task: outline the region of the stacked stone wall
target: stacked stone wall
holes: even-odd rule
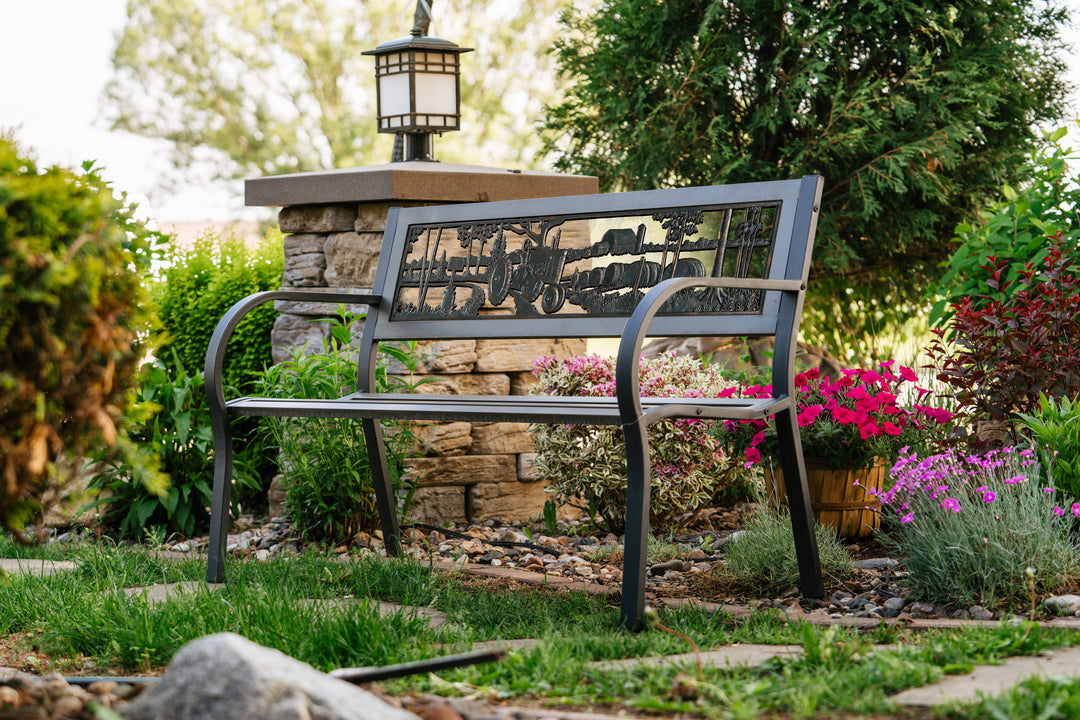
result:
[[[533,470],[534,446],[525,423],[489,422],[414,423],[413,432],[418,437],[417,456],[406,461],[405,482],[416,487],[410,520],[424,523],[504,521],[527,520],[540,514],[547,497]],[[279,213],[279,226],[285,234],[283,287],[371,290],[390,203],[288,206]],[[547,354],[562,358],[585,351],[585,340],[495,340],[420,342],[420,377],[433,376],[437,379],[418,386],[415,392],[468,395],[527,395],[534,381],[531,371],[536,358]],[[279,315],[272,333],[275,363],[287,359],[294,348],[305,346],[315,352],[330,335],[327,323],[318,321],[336,309],[331,304],[278,302]],[[405,368],[389,366],[390,374],[405,374]]]

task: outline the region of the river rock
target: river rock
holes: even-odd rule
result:
[[[1049,610],[1057,615],[1076,615],[1080,610],[1080,596],[1074,595],[1064,595],[1060,596],[1053,596],[1044,600],[1044,604]]]

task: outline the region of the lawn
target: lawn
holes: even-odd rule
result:
[[[230,631],[283,651],[322,670],[415,661],[469,649],[473,642],[530,638],[541,641],[534,647],[514,650],[501,662],[391,681],[376,689],[389,694],[427,693],[465,696],[520,705],[716,718],[801,717],[931,717],[930,712],[898,708],[888,699],[892,694],[1014,655],[1027,655],[1075,643],[1076,633],[1023,623],[945,631],[915,631],[884,622],[870,633],[787,620],[778,610],[762,610],[746,618],[688,608],[659,611],[659,622],[706,650],[737,643],[802,645],[802,656],[775,658],[753,668],[706,669],[698,682],[694,666],[620,669],[598,667],[597,661],[692,652],[686,640],[654,628],[634,635],[617,627],[617,610],[606,598],[438,573],[415,560],[391,561],[311,552],[270,562],[230,562],[226,586],[211,593],[205,586],[157,604],[122,588],[203,579],[203,560],[167,560],[147,547],[86,543],[65,552],[52,547],[24,550],[3,539],[0,555],[29,554],[76,561],[76,571],[42,577],[13,576],[0,583],[0,663],[39,674],[54,670],[69,675],[159,673],[181,645],[205,634]],[[1054,717],[1080,702],[1080,683],[1049,680],[1029,684],[992,703],[1009,717]],[[376,600],[440,609],[448,620],[440,628],[405,614],[380,614]],[[985,717],[990,705],[939,711],[958,718]]]

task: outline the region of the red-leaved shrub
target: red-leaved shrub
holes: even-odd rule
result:
[[[1075,397],[1080,390],[1080,248],[1062,243],[1060,237],[1054,237],[1040,270],[1029,263],[1018,275],[1019,290],[1012,288],[1004,279],[1010,262],[991,255],[982,269],[990,271],[987,293],[975,297],[969,296],[952,305],[953,317],[946,328],[933,331],[936,337],[927,350],[936,366],[938,379],[950,385],[960,408],[977,420],[1007,420],[1019,413],[1036,413],[1040,394],[1056,397]]]

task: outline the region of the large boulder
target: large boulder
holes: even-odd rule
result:
[[[121,712],[125,720],[253,720],[419,720],[414,714],[391,706],[365,690],[327,675],[276,650],[263,647],[235,634],[223,633],[200,638],[186,645],[176,654],[162,680],[141,695]]]

